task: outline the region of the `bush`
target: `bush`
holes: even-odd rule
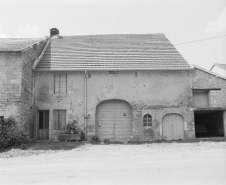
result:
[[[17,129],[15,126],[15,121],[12,119],[0,119],[0,149],[3,149],[8,148],[14,146],[19,146],[23,144],[23,145],[28,143],[30,141],[27,138],[26,134],[22,131]]]
[[[108,139],[104,139],[104,143],[106,144],[110,144],[110,140]]]
[[[95,135],[93,135],[92,137],[91,135],[90,142],[91,144],[95,144],[100,143],[100,137]]]

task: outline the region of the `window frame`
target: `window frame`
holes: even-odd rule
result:
[[[153,120],[151,115],[148,113],[144,115],[142,121],[144,127],[152,127]]]

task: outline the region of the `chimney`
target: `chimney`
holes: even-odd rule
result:
[[[50,36],[53,37],[59,37],[59,30],[57,28],[53,28],[51,29],[50,30]]]

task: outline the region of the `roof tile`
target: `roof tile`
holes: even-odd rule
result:
[[[122,70],[185,70],[193,68],[182,56],[164,35],[165,34],[122,34],[120,35],[102,35],[80,36],[59,37],[59,38],[52,39],[42,58],[36,67],[36,70],[115,70],[113,69]]]

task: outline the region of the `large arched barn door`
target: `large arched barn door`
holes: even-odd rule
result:
[[[96,115],[96,134],[102,139],[100,140],[109,139],[112,141],[129,141],[132,134],[132,111],[131,107],[127,102],[120,100],[109,100],[101,103],[97,106]]]
[[[184,139],[184,120],[182,116],[178,114],[168,114],[164,116],[162,122],[162,127],[163,139],[168,140],[175,140]]]

